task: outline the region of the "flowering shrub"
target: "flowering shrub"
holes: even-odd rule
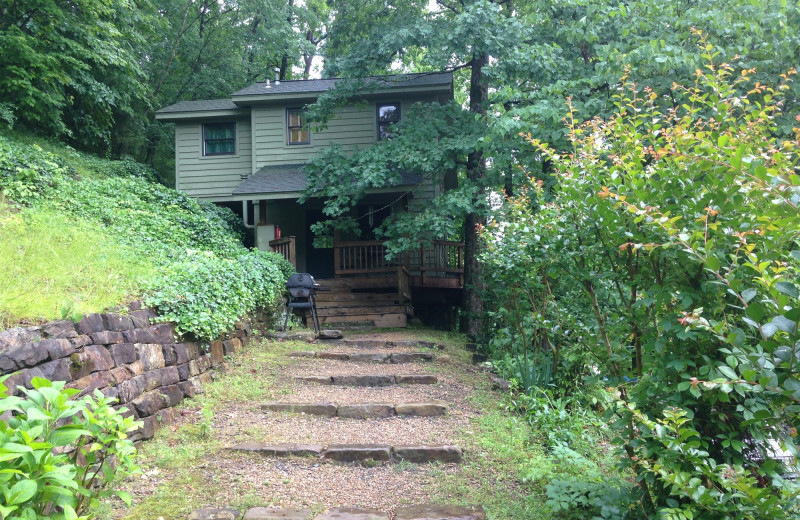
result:
[[[625,81],[617,95],[618,113],[609,119],[570,124],[573,153],[558,155],[541,142],[530,141],[558,165],[559,181],[552,202],[543,203],[543,190],[533,182],[529,192],[509,201],[502,217],[486,230],[488,277],[515,277],[514,288],[529,297],[520,299],[527,329],[537,333],[538,343],[582,366],[581,374],[612,386],[619,400],[610,416],[626,467],[635,473],[637,485],[631,497],[649,516],[661,518],[785,518],[800,514],[800,488],[782,477],[787,470],[776,458],[776,447],[794,455],[800,408],[800,351],[798,283],[800,272],[800,189],[798,139],[778,141],[773,122],[787,84],[770,87],[748,81],[752,71],[735,71],[731,65],[714,65],[711,48],[704,46],[706,68],[698,71],[695,86],[674,86],[667,98],[672,107],[663,110],[659,93]],[[520,327],[514,317],[495,309],[495,321],[506,327]]]

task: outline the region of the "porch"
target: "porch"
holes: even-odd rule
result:
[[[322,323],[330,327],[406,327],[407,319],[415,314],[411,296],[415,291],[428,290],[461,290],[464,284],[464,244],[460,242],[440,240],[432,241],[430,246],[423,246],[387,261],[385,243],[377,240],[361,241],[334,241],[332,251],[334,278],[317,278],[318,283],[327,291],[318,293],[317,304],[318,314]],[[296,237],[285,237],[269,242],[270,249],[280,254],[297,267]]]

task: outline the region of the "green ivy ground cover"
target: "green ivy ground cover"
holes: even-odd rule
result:
[[[0,258],[0,271],[17,273],[2,290],[3,296],[24,293],[26,306],[13,303],[22,299],[0,298],[0,318],[4,326],[27,319],[40,320],[60,318],[67,308],[90,313],[141,295],[147,304],[158,308],[162,316],[175,322],[179,331],[206,340],[230,328],[239,317],[255,308],[275,304],[292,266],[278,255],[246,249],[241,243],[243,229],[234,213],[209,203],[198,202],[177,191],[152,182],[152,172],[145,166],[129,160],[109,161],[50,144],[42,146],[14,138],[0,137],[0,229],[4,246]],[[31,253],[51,245],[55,236],[73,236],[56,249],[77,245],[77,250],[61,254]]]

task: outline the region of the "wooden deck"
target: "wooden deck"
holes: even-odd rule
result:
[[[460,242],[436,240],[430,246],[408,251],[390,260],[386,259],[387,249],[382,241],[334,242],[334,257],[335,277],[340,278],[359,276],[369,277],[383,274],[390,275],[402,268],[408,273],[410,287],[422,287],[462,289],[464,282],[464,244]]]
[[[458,290],[464,288],[464,266],[463,243],[450,241],[434,241],[431,246],[410,251],[390,260],[386,260],[386,247],[382,241],[349,241],[334,243],[334,278],[316,280],[324,290],[317,293],[317,310],[321,323],[328,327],[346,328],[354,326],[395,327],[405,327],[408,319],[414,312],[411,299],[412,289],[424,288]],[[294,241],[292,237],[271,242],[272,249],[291,261],[295,260]]]

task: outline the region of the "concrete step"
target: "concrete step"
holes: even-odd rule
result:
[[[427,374],[399,374],[397,375],[346,375],[324,376],[295,376],[295,380],[299,382],[322,384],[324,385],[367,387],[382,387],[403,384],[435,384],[439,381],[435,375]]]
[[[394,446],[379,444],[331,444],[327,446],[311,444],[296,444],[292,443],[268,444],[252,442],[246,442],[229,448],[235,451],[257,453],[270,457],[309,457],[340,462],[361,462],[365,461],[427,463],[433,462],[452,463],[460,463],[463,456],[462,449],[454,445],[400,445]]]
[[[268,402],[261,405],[263,411],[298,413],[334,417],[360,419],[383,418],[395,416],[406,417],[420,417],[441,416],[446,414],[447,408],[443,402],[430,401],[432,402],[418,402],[393,404],[389,403],[367,403],[339,404],[324,402],[300,403],[274,402]]]
[[[435,360],[435,355],[430,352],[386,352],[388,353],[374,352],[354,353],[330,351],[295,351],[288,354],[291,357],[315,358],[344,361],[384,363],[393,363],[395,364],[422,361],[429,362]]]
[[[446,505],[424,504],[422,505],[402,506],[393,511],[393,520],[486,520],[486,515],[481,507],[465,507]],[[271,507],[251,507],[245,511],[242,520],[310,520],[314,514],[311,509]],[[315,520],[390,520],[390,513],[371,509],[343,507],[335,507],[327,510],[319,516],[314,517]],[[205,508],[197,510],[190,514],[189,520],[238,520],[240,516],[240,510],[229,507],[223,508]]]

